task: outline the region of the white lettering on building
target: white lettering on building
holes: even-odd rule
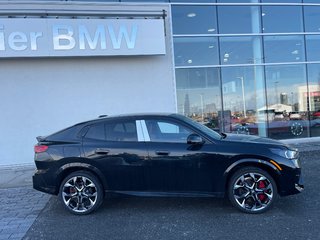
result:
[[[53,44],[54,50],[69,50],[74,48],[76,44],[75,40],[73,36],[74,34],[73,30],[71,26],[63,25],[53,25],[52,34],[53,32]]]
[[[42,37],[44,33],[40,32],[32,32],[26,33],[22,32],[18,31],[20,32],[12,32],[8,34],[8,38],[7,45],[11,50],[18,51],[23,51],[29,48],[30,49],[34,51],[38,49],[37,44],[37,42],[38,38]],[[3,25],[0,25],[0,51],[5,51],[6,49],[6,43],[5,39],[6,35],[5,33],[5,29]]]
[[[100,48],[102,49],[106,49],[107,45],[106,44],[106,36],[105,31],[103,25],[98,25],[96,30],[95,33],[93,40],[92,40],[90,35],[89,32],[85,26],[81,25],[80,27],[79,25],[79,48],[82,49],[86,49],[86,41],[89,46],[90,49],[96,49],[97,47],[98,41],[100,38]]]
[[[107,36],[109,36],[112,49],[120,49],[123,41],[124,41],[128,49],[134,49],[136,42],[138,28],[137,25],[133,25],[131,29],[131,35],[129,36],[128,30],[126,26],[121,25],[117,33],[112,25],[107,25],[107,29],[102,25],[98,25],[94,33],[91,36],[88,30],[83,24],[78,27],[78,38],[76,38],[74,29],[70,26],[64,25],[53,25],[53,44],[54,50],[68,50],[73,49],[76,45],[76,39],[79,39],[79,49],[84,51],[88,45],[91,50],[97,49],[98,44],[99,42],[100,49],[107,49]]]
[[[131,30],[131,37],[129,37],[127,30],[124,26],[120,26],[119,32],[117,37],[116,38],[116,34],[113,28],[113,26],[108,25],[108,28],[112,43],[114,49],[120,49],[123,37],[125,38],[125,40],[128,49],[133,49],[135,46],[136,38],[137,34],[137,30],[138,30],[136,25],[133,26]]]

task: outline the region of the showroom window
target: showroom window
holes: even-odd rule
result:
[[[289,36],[265,36],[264,39],[265,62],[270,63],[293,62],[305,62],[304,43],[304,37],[299,35],[291,35]]]
[[[217,34],[216,13],[216,6],[172,6],[173,24],[173,34]]]
[[[218,51],[218,47],[217,38],[213,37],[174,37],[175,61],[175,66],[188,66],[209,65],[219,65]]]
[[[262,13],[261,13],[263,25],[262,29],[264,33],[277,33],[298,32],[303,32],[302,10],[302,6],[262,6]]]
[[[220,45],[220,53],[221,65],[236,64],[253,64],[262,63],[262,47],[261,38],[258,36],[250,37],[252,36],[246,36],[242,37],[219,37]]]
[[[297,137],[307,137],[309,134],[309,121],[308,110],[309,106],[308,93],[308,89],[306,77],[306,69],[304,65],[280,65],[276,66],[266,66],[265,70],[266,72],[266,79],[267,101],[270,110],[269,117],[268,132],[270,137],[282,139]]]
[[[230,34],[251,33],[258,33],[261,31],[260,22],[260,8],[255,6],[218,6],[218,18],[219,34]]]

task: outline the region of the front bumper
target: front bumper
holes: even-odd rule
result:
[[[282,176],[282,180],[280,184],[280,190],[279,194],[282,196],[284,196],[296,194],[300,193],[304,190],[304,186],[303,181],[301,170],[302,169],[298,168],[297,169],[286,172],[288,173],[284,176]]]
[[[295,183],[295,188],[297,192],[295,193],[299,193],[303,191],[304,189],[303,179],[302,177],[301,170],[299,176],[296,176],[299,178],[298,183]]]

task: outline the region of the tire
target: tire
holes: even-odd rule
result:
[[[104,192],[101,184],[97,177],[91,173],[87,171],[77,171],[68,175],[61,183],[59,192],[59,196],[64,207],[70,212],[77,215],[85,215],[90,213],[94,211],[102,204],[103,200],[103,194]]]
[[[228,185],[228,196],[230,201],[232,205],[241,211],[247,213],[255,214],[262,213],[268,210],[273,204],[278,196],[276,183],[272,177],[265,171],[255,167],[247,167],[239,170],[234,173],[230,179]]]

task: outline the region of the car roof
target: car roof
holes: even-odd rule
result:
[[[93,123],[107,120],[116,119],[134,118],[138,118],[157,117],[169,117],[167,116],[173,117],[177,117],[180,115],[176,113],[129,113],[131,114],[127,114],[109,115],[101,115],[101,117],[94,119],[86,121],[77,124],[75,125],[84,124]]]

